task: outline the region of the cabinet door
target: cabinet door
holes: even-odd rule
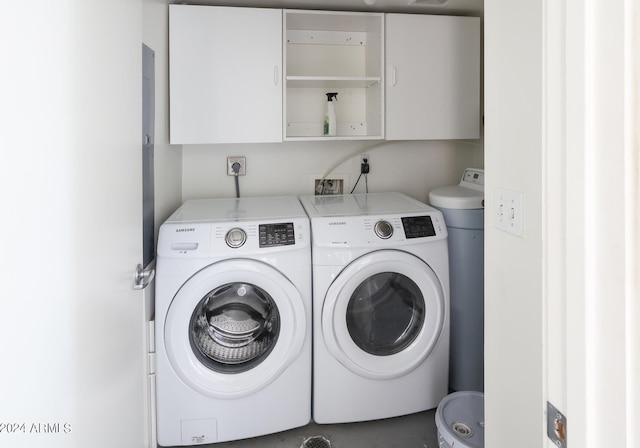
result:
[[[397,14],[388,14],[386,18],[386,57],[387,61],[386,116],[386,138],[390,140],[413,139],[479,139],[480,110],[480,18]]]
[[[249,142],[282,142],[282,10],[273,9],[222,7],[183,5],[170,5],[170,139],[172,144],[222,143]]]

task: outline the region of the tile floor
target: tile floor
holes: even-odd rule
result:
[[[303,427],[275,434],[250,439],[199,446],[205,448],[301,448],[307,439],[319,436],[328,439],[331,448],[438,448],[435,410],[431,410],[406,416],[368,422],[328,425],[320,425],[313,423]],[[315,448],[316,443],[312,443],[310,448]]]

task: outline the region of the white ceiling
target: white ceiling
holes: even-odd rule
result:
[[[293,9],[311,9],[336,10],[386,12],[462,15],[483,16],[483,0],[367,0],[373,5],[367,5],[364,0],[201,0],[179,1],[169,0],[170,3],[182,3],[206,5],[218,5],[286,8]]]

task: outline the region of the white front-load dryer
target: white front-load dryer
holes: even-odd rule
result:
[[[449,280],[447,230],[441,212],[399,192],[332,196],[302,196],[301,201],[311,220],[313,273],[313,419],[318,423],[340,423],[380,419],[413,413],[435,408],[448,391],[449,323]]]
[[[309,221],[297,197],[266,197],[256,198],[193,200],[185,202],[160,228],[156,280],[156,398],[158,443],[163,446],[207,444],[240,439],[282,431],[307,424],[311,417],[311,262]]]

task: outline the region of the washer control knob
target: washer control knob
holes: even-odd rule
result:
[[[387,239],[391,237],[393,233],[393,228],[391,224],[387,221],[382,220],[377,222],[374,227],[374,230],[377,236],[382,239]]]
[[[247,237],[246,233],[243,229],[237,228],[233,228],[226,233],[225,240],[227,245],[232,248],[238,248],[244,245],[246,241]]]

